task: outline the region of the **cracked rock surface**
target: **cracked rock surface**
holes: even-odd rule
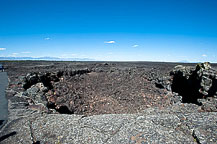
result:
[[[33,143],[40,142],[41,144],[52,143],[91,143],[96,144],[106,143],[110,144],[119,143],[127,143],[131,144],[140,143],[202,143],[216,143],[217,137],[216,128],[217,114],[214,112],[194,112],[196,111],[188,112],[182,111],[181,105],[177,105],[166,109],[150,108],[144,111],[144,113],[132,114],[113,114],[89,116],[87,117],[81,115],[51,114],[35,114],[30,117],[23,117],[12,121],[6,126],[1,134],[1,137],[8,134],[15,132],[16,134],[2,140],[1,143]],[[185,107],[191,109],[192,104],[186,104]],[[176,109],[180,111],[169,112],[168,109]]]

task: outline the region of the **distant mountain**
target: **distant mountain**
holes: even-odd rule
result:
[[[86,58],[65,58],[51,57],[36,57],[38,58],[32,57],[0,57],[0,60],[41,60],[56,61],[94,61],[94,59]]]
[[[183,60],[178,62],[179,63],[203,63],[203,61],[192,61],[190,62],[186,60]]]
[[[190,62],[186,60],[182,60],[182,61],[177,62],[179,63],[190,63]]]

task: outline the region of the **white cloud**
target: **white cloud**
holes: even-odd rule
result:
[[[136,48],[137,47],[140,45],[133,45],[132,47]]]
[[[109,56],[110,55],[114,54],[112,52],[108,52]]]
[[[202,57],[207,57],[207,55],[205,54],[203,54]]]
[[[114,41],[107,41],[105,42],[103,43],[113,44],[117,42]]]
[[[6,50],[6,48],[0,48],[0,51]]]
[[[22,52],[20,53],[27,54],[32,53],[27,51],[26,52]]]
[[[18,55],[18,53],[12,53],[12,55]]]
[[[43,39],[45,40],[50,40],[52,38],[47,37],[45,38]]]

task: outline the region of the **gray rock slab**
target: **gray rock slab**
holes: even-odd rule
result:
[[[102,144],[106,143],[111,144],[129,143],[127,144],[146,143],[169,143],[173,144],[182,143],[216,143],[216,130],[217,126],[216,119],[217,115],[215,112],[211,113],[196,113],[175,113],[167,114],[169,113],[133,114],[116,114],[98,115],[86,117],[79,115],[51,114],[36,114],[29,117],[22,118],[11,121],[4,129],[4,130],[0,135],[0,143],[8,143],[12,144],[19,143],[28,143],[39,142],[42,144],[51,144],[55,143],[72,144],[76,143],[81,144],[83,143]],[[4,139],[4,136],[14,132],[16,133]]]

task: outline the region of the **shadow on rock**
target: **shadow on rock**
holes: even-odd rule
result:
[[[14,131],[6,135],[0,137],[0,142],[8,138],[17,134],[18,133]]]

